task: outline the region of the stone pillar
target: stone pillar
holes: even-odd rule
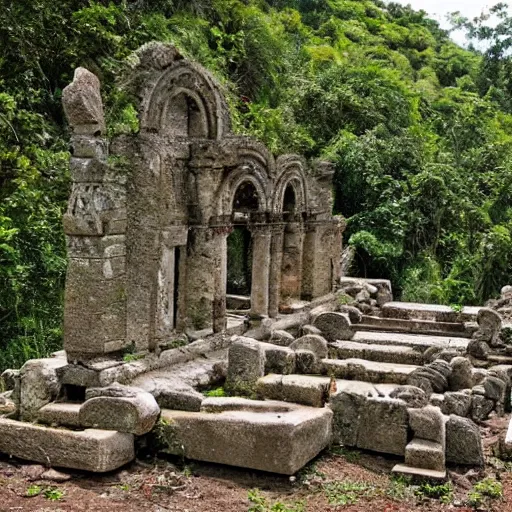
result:
[[[279,312],[279,308],[281,293],[281,273],[283,258],[284,230],[284,224],[280,222],[272,225],[271,230],[272,236],[270,254],[271,252],[271,259],[269,281],[269,317],[276,318]]]
[[[301,293],[303,255],[303,247],[304,229],[301,222],[295,221],[287,224],[284,230],[284,243],[282,255],[281,297],[284,298],[290,297],[300,299]]]
[[[302,287],[302,298],[306,300],[311,300],[318,295],[316,295],[316,286],[315,277],[316,261],[319,248],[318,246],[319,236],[317,225],[313,223],[306,223],[305,228],[305,232],[303,246],[303,264]]]
[[[126,201],[125,178],[107,165],[108,145],[103,136],[105,129],[99,79],[94,75],[81,67],[75,71],[74,82],[63,91],[63,103],[66,114],[73,131],[73,155],[70,162],[72,182],[72,189],[67,211],[63,219],[68,251],[68,267],[66,279],[64,314],[64,345],[69,361],[87,361],[124,348],[126,344],[126,261]]]
[[[217,249],[216,262],[219,270],[215,273],[214,286],[213,315],[213,331],[216,333],[224,331],[227,327],[226,308],[227,271],[227,237],[232,230],[232,226],[219,226],[214,229],[217,240],[216,245]]]
[[[269,310],[269,287],[271,232],[269,224],[258,224],[250,227],[252,235],[253,241],[252,276],[251,301],[251,316],[258,318],[268,316]]]

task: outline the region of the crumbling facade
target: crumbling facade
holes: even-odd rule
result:
[[[252,236],[252,284],[250,296],[251,318],[276,317],[283,298],[312,299],[331,292],[338,277],[343,221],[332,216],[332,167],[324,161],[310,165],[299,155],[286,155],[276,158],[261,144],[249,138],[233,135],[226,100],[213,76],[198,65],[182,58],[173,47],[154,43],[138,51],[138,60],[127,82],[139,113],[140,129],[136,135],[118,137],[108,146],[98,79],[84,68],[77,69],[74,82],[64,91],[64,107],[73,130],[72,193],[64,222],[70,260],[66,285],[64,343],[69,360],[86,360],[132,347],[138,352],[150,351],[179,332],[209,328],[221,333],[226,326],[227,237],[236,225],[245,225]]]

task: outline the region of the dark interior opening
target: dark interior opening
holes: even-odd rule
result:
[[[259,208],[259,204],[258,195],[255,186],[250,182],[243,182],[238,188],[235,194],[233,202],[233,212],[244,212],[257,211]]]
[[[63,400],[67,402],[77,402],[81,403],[85,401],[86,395],[86,388],[82,386],[72,385],[64,385],[62,390],[61,395],[63,395]]]
[[[227,238],[227,293],[235,295],[250,295],[252,282],[252,239],[251,234],[246,226],[237,226]]]
[[[296,200],[294,188],[291,184],[288,184],[285,191],[283,202],[283,212],[288,213],[294,213],[296,208]]]

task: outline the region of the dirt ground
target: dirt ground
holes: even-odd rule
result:
[[[392,512],[452,510],[464,512],[476,509],[468,506],[468,496],[474,484],[489,476],[502,482],[503,498],[485,498],[477,510],[500,511],[512,511],[512,464],[505,464],[491,456],[491,448],[506,425],[505,418],[488,422],[485,432],[485,444],[488,460],[486,467],[479,470],[464,468],[451,468],[450,475],[453,486],[453,495],[447,504],[424,495],[415,483],[389,477],[389,470],[398,460],[366,453],[336,449],[326,451],[297,475],[291,478],[217,465],[166,459],[137,461],[121,470],[101,476],[70,471],[48,477],[42,476],[46,468],[6,457],[0,460],[0,511],[35,511],[167,512],[323,512],[341,510],[348,512]],[[69,479],[62,482],[57,481],[60,477]]]

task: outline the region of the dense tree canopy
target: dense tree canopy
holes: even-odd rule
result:
[[[69,138],[60,102],[62,88],[71,81],[74,67],[85,66],[97,74],[102,82],[111,136],[138,129],[135,111],[115,80],[132,51],[150,40],[170,41],[214,72],[227,89],[237,132],[258,136],[276,153],[294,151],[336,162],[336,211],[349,219],[345,241],[357,250],[353,273],[373,277],[389,277],[403,299],[452,303],[479,303],[497,294],[502,285],[512,280],[512,68],[509,49],[512,42],[512,23],[502,5],[495,7],[502,23],[492,30],[481,20],[454,19],[474,38],[490,41],[486,54],[460,48],[426,14],[401,5],[373,0],[63,0],[57,3],[49,0],[3,0],[0,12],[0,272],[1,368],[59,347],[65,255],[60,218],[65,207],[69,183],[67,164]]]

